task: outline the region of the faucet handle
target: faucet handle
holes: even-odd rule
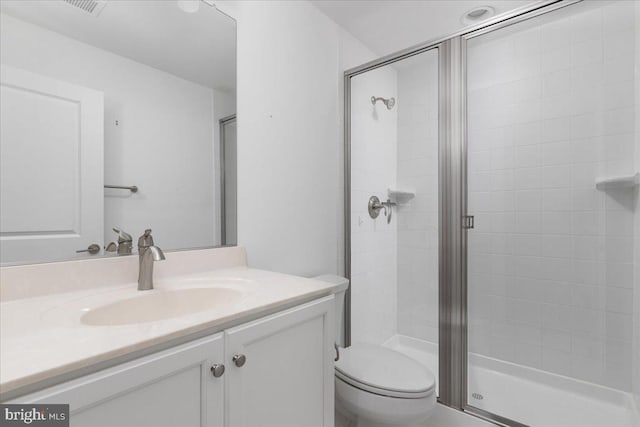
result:
[[[123,230],[119,227],[116,226],[111,229],[115,232],[118,233],[118,243],[128,242],[132,242],[133,239],[131,235]]]
[[[140,248],[149,247],[154,245],[153,237],[151,235],[152,230],[150,229],[146,229],[143,235],[139,237],[138,242],[138,247]]]

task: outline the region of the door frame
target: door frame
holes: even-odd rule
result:
[[[226,126],[233,123],[237,123],[237,119],[236,114],[231,114],[231,115],[224,117],[219,120],[219,137],[220,145],[219,143],[220,159],[219,163],[220,171],[220,225],[221,237],[220,246],[227,246],[226,225],[226,166],[226,159],[225,155],[226,149]]]

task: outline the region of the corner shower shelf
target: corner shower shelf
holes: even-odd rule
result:
[[[396,202],[400,204],[406,203],[407,202],[415,197],[415,193],[414,192],[404,191],[393,189],[388,189],[388,196],[391,200]]]
[[[600,190],[614,189],[623,188],[633,188],[640,185],[640,173],[635,173],[637,174],[627,176],[615,177],[611,178],[599,179],[596,182],[596,188]]]

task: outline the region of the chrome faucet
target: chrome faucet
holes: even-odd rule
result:
[[[140,291],[153,289],[153,267],[154,261],[166,260],[163,251],[158,247],[154,245],[153,238],[151,235],[151,229],[146,229],[143,235],[138,238],[139,266],[138,289]]]
[[[128,255],[132,253],[132,236],[123,230],[118,227],[113,227],[112,230],[118,234],[118,243],[112,242],[109,243],[105,250],[109,252],[117,252],[118,255]]]

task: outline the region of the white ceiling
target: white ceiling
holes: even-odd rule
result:
[[[1,0],[0,8],[2,12],[81,41],[214,89],[234,90],[236,86],[236,25],[234,20],[202,1],[197,13],[187,13],[179,9],[175,1],[149,1],[145,0],[109,1],[97,18],[60,0],[23,1]]]
[[[497,15],[532,3],[531,0],[384,0],[312,0],[313,4],[338,24],[358,39],[380,57],[435,38],[453,33],[463,28],[461,18],[467,11],[480,6],[493,6]]]

